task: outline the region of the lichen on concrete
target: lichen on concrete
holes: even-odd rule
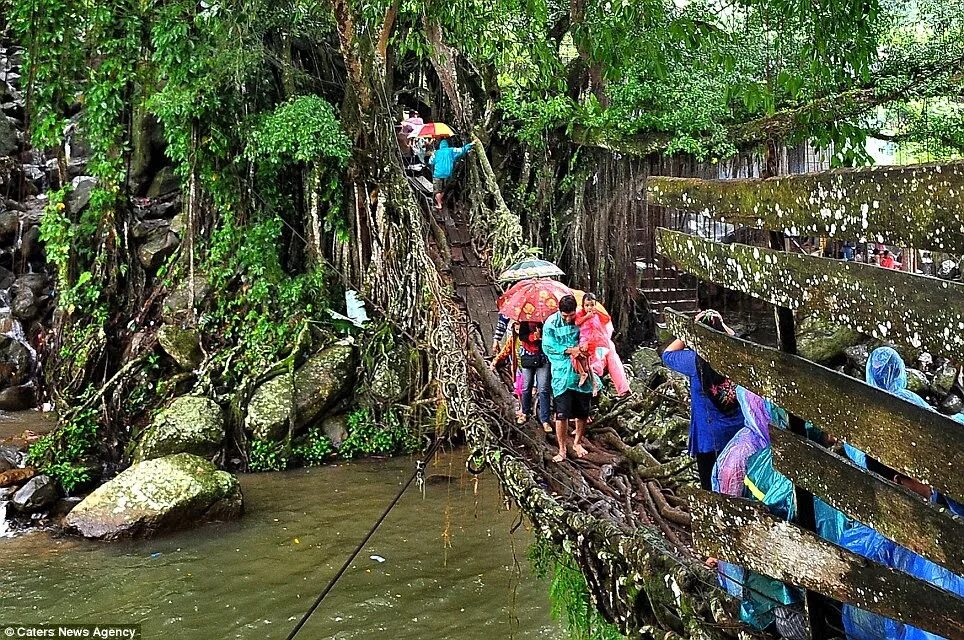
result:
[[[695,211],[707,216],[753,227],[786,231],[791,236],[810,235],[851,240],[863,236],[876,241],[918,248],[964,253],[964,160],[937,164],[841,169],[817,173],[759,179],[704,180],[695,178],[648,177],[649,203]]]

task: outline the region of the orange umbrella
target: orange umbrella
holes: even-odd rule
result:
[[[558,310],[558,300],[567,295],[572,295],[572,291],[563,284],[551,279],[531,279],[518,282],[507,290],[498,300],[499,312],[504,316],[516,321],[543,322]]]
[[[574,289],[570,290],[576,299],[578,308],[581,309],[585,292],[581,290]],[[607,316],[611,316],[608,311],[601,302],[597,298],[596,303],[596,309]]]

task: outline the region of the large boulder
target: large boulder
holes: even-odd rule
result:
[[[323,350],[312,356],[294,374],[294,409],[296,413],[296,433],[300,432],[344,396],[353,387],[355,368],[355,351],[351,345],[340,343]],[[278,440],[287,432],[292,405],[292,378],[290,374],[284,374],[269,380],[256,389],[248,406],[245,428],[258,440]]]
[[[157,172],[153,180],[146,193],[147,198],[157,198],[180,190],[180,181],[174,173],[173,168],[166,166]]]
[[[18,467],[24,457],[24,453],[16,446],[9,444],[0,444],[0,462],[9,465],[6,469],[0,469],[0,470],[4,471]]]
[[[953,389],[958,377],[958,370],[952,364],[945,362],[943,365],[938,367],[933,378],[932,387],[935,392],[941,396],[946,395]]]
[[[187,329],[174,325],[165,324],[161,327],[157,334],[158,342],[163,350],[183,369],[189,371],[196,369],[203,360],[203,354],[200,345],[200,339],[197,331],[193,329]]]
[[[177,235],[166,228],[153,232],[140,247],[138,250],[138,257],[142,266],[146,269],[152,271],[160,267],[169,256],[173,254],[180,244],[180,240]]]
[[[809,316],[802,319],[797,329],[797,345],[799,354],[809,360],[819,363],[830,363],[844,358],[846,349],[860,342],[860,334],[850,328],[823,321],[815,316]]]
[[[20,227],[20,217],[16,211],[2,211],[0,214],[0,242],[6,243],[10,243],[15,239]]]
[[[70,211],[76,214],[86,208],[90,201],[92,192],[97,185],[97,179],[90,176],[78,176],[72,180],[72,189],[67,198],[67,206]]]
[[[26,344],[13,336],[0,333],[0,387],[5,387],[23,384],[29,379],[32,366],[32,355]]]
[[[134,463],[178,453],[190,453],[205,457],[211,456],[219,450],[224,436],[224,423],[222,410],[214,401],[203,397],[186,396],[175,399],[166,409],[159,412],[151,424],[144,432],[135,450]]]
[[[39,313],[37,296],[29,289],[24,289],[19,291],[13,300],[12,307],[13,315],[21,321],[28,322],[36,317]]]
[[[50,477],[46,475],[39,475],[34,477],[21,487],[13,496],[12,501],[15,508],[20,511],[25,512],[39,511],[53,504],[58,498],[58,493],[56,482]]]
[[[243,512],[240,482],[232,474],[217,469],[211,462],[187,453],[139,462],[98,488],[70,511],[64,522],[66,529],[88,538],[109,540],[118,538],[150,536],[163,531],[184,528],[203,521],[236,518]]]
[[[185,279],[178,287],[167,296],[162,305],[162,317],[167,323],[175,324],[191,319],[192,314],[190,306],[191,298],[191,284],[190,279]],[[193,280],[193,301],[196,309],[211,293],[211,288],[205,276],[198,273]]]
[[[11,156],[15,154],[20,146],[20,142],[17,130],[4,113],[0,112],[0,157]]]
[[[26,384],[9,387],[0,391],[0,410],[9,411],[22,411],[33,408],[37,406],[36,390],[32,382]]]

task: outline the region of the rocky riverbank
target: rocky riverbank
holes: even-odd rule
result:
[[[76,482],[68,486],[39,451],[74,446],[69,440],[55,444],[33,432],[0,441],[0,532],[24,526],[60,526],[68,512],[67,530],[100,539],[149,535],[213,518],[237,517],[243,510],[240,489],[228,471],[276,470],[299,464],[317,464],[332,458],[344,440],[346,457],[395,451],[402,439],[376,426],[374,413],[358,402],[360,351],[345,333],[314,333],[306,350],[299,344],[288,365],[255,376],[256,383],[245,389],[196,388],[216,355],[209,350],[231,348],[218,336],[206,336],[197,324],[203,308],[212,309],[223,292],[213,290],[204,271],[191,272],[190,277],[169,278],[174,263],[180,260],[186,225],[181,184],[165,155],[161,126],[142,112],[136,118],[126,192],[132,222],[127,238],[142,271],[138,285],[152,291],[142,312],[148,319],[119,358],[134,358],[129,352],[146,345],[152,370],[142,383],[153,401],[120,432],[121,442],[94,442],[93,455],[82,454]],[[63,149],[46,151],[30,147],[25,132],[24,50],[0,36],[0,410],[21,411],[54,405],[44,381],[47,360],[56,349],[59,297],[56,268],[48,262],[45,218],[50,212],[69,221],[72,233],[91,207],[98,183],[88,172],[89,153],[83,137],[81,104],[73,105]],[[391,403],[405,393],[405,380],[386,383],[388,372],[371,379],[373,401]],[[94,457],[106,445],[122,452],[107,463]],[[93,429],[97,440],[97,423],[74,422],[73,429]],[[60,204],[52,203],[54,191],[66,193]],[[73,407],[56,407],[67,414]]]

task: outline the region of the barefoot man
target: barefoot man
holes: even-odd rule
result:
[[[579,375],[574,368],[572,356],[579,353],[579,327],[574,323],[578,305],[572,295],[560,298],[557,312],[546,320],[543,327],[543,351],[549,358],[551,369],[551,383],[556,411],[555,429],[560,451],[552,460],[559,463],[567,457],[568,423],[571,419],[576,421],[576,431],[572,449],[578,458],[588,454],[583,444],[586,422],[590,412],[595,374],[589,377],[583,384],[579,385]]]

